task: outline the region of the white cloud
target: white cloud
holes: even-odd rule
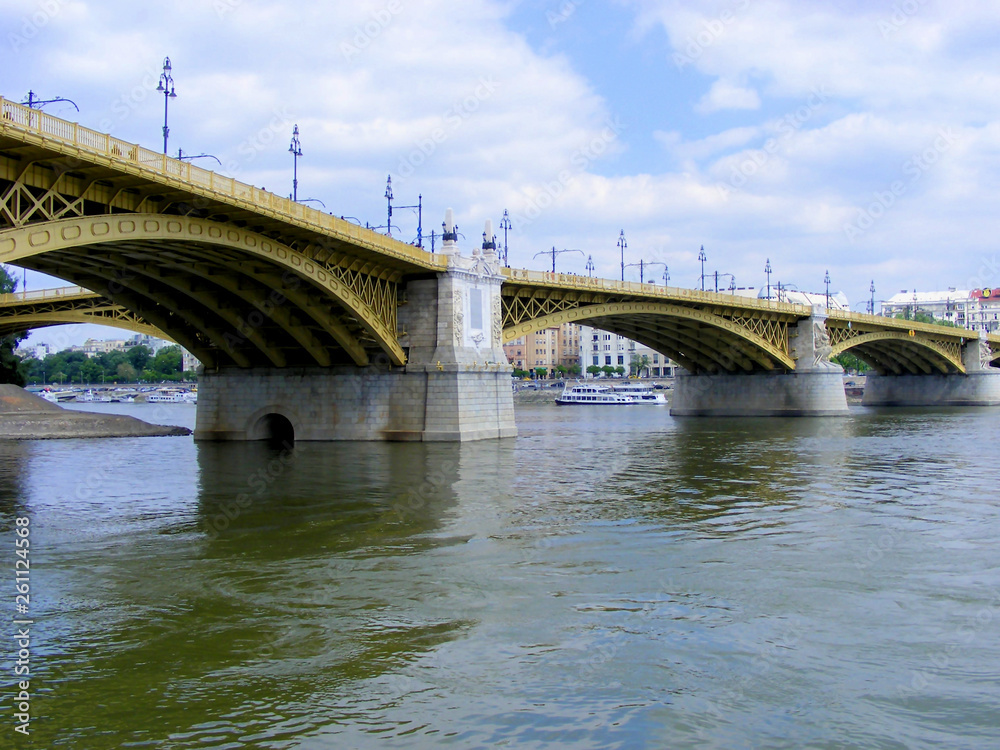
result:
[[[695,111],[701,114],[707,114],[721,110],[730,109],[743,109],[754,110],[760,108],[761,102],[756,90],[737,86],[725,80],[717,80],[708,91],[694,107]]]

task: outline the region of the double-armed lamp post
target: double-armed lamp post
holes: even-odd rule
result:
[[[172,75],[172,67],[169,57],[164,59],[163,71],[159,79],[159,83],[156,91],[163,93],[165,98],[164,113],[163,138],[163,152],[165,156],[168,151],[168,139],[169,135],[168,118],[168,112],[169,100],[176,97]]]

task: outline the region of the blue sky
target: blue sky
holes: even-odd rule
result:
[[[21,101],[30,88],[43,98],[70,97],[82,110],[52,104],[47,111],[149,146],[159,144],[163,102],[154,91],[164,56],[171,56],[178,99],[171,100],[171,152],[215,154],[228,174],[286,195],[291,192],[291,158],[287,150],[293,124],[301,130],[300,196],[320,199],[332,213],[384,224],[386,174],[392,174],[397,205],[424,199],[424,230],[439,229],[445,208],[452,206],[469,249],[489,217],[497,225],[505,208],[512,216],[511,264],[543,269],[549,261],[534,254],[553,247],[583,250],[559,258],[559,269],[582,273],[591,255],[601,276],[619,276],[618,232],[628,237],[628,262],[651,261],[669,265],[671,285],[694,287],[699,283],[698,249],[705,245],[708,270],[733,274],[740,286],[763,286],[767,258],[778,281],[821,291],[824,273],[862,310],[872,279],[880,299],[904,289],[997,286],[996,237],[1000,228],[994,203],[1000,169],[1000,49],[1000,6],[976,2],[729,0],[689,3],[660,0],[377,0],[347,4],[296,4],[257,0],[179,0],[168,8],[113,0],[0,0],[0,95]],[[93,328],[36,333],[35,338],[83,339]],[[416,217],[400,210],[398,236],[415,237]],[[29,289],[54,283],[28,275]]]

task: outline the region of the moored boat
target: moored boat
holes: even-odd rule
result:
[[[566,384],[563,391],[554,401],[559,405],[629,405],[637,403],[636,399],[629,395],[617,393],[609,386],[579,382],[573,385]]]
[[[628,381],[612,385],[613,392],[631,396],[639,403],[644,404],[667,404],[666,396],[662,393],[658,393],[649,385],[634,381]]]

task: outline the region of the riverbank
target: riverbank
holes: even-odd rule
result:
[[[178,436],[191,435],[191,430],[183,427],[156,425],[126,415],[98,414],[65,409],[14,385],[0,385],[0,439],[24,440],[47,439],[135,437]]]

